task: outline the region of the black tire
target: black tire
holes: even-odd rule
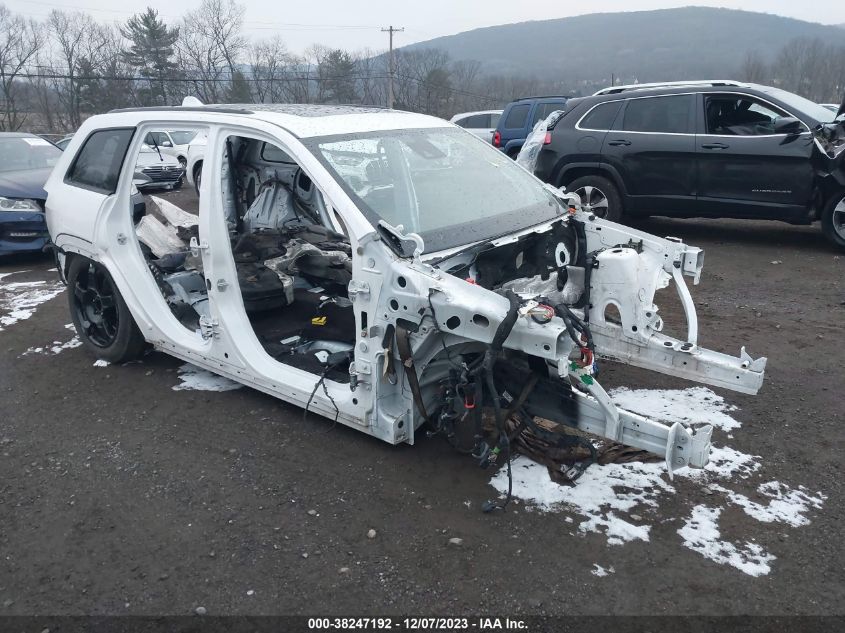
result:
[[[73,259],[68,267],[68,298],[71,315],[76,331],[83,343],[98,358],[113,363],[126,362],[138,358],[144,350],[145,341],[117,287],[108,271],[104,267],[89,259],[80,256]]]
[[[201,184],[203,163],[199,161],[194,167],[193,173],[194,179],[195,190],[198,197],[200,196],[200,188]]]
[[[522,147],[517,147],[519,148],[511,148],[507,153],[508,157],[515,161],[518,156],[521,149],[521,148]]]
[[[566,191],[579,194],[582,199],[582,206],[585,211],[594,213],[598,217],[619,223],[624,214],[622,199],[616,186],[605,177],[597,175],[589,175],[577,178],[566,186]],[[605,206],[602,201],[606,202]]]
[[[840,190],[834,194],[828,199],[822,212],[821,220],[822,232],[829,241],[841,249],[845,249],[845,190]]]

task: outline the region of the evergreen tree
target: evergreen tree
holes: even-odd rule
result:
[[[249,83],[241,70],[235,70],[233,74],[227,95],[227,101],[230,103],[252,103],[252,96]]]
[[[174,60],[174,45],[179,36],[179,28],[170,28],[159,18],[156,10],[149,6],[144,12],[132,16],[121,29],[121,33],[130,43],[130,47],[122,53],[124,60],[137,71],[140,76],[149,80],[149,101],[153,104],[167,104],[167,80],[175,77],[177,65]]]
[[[355,61],[349,53],[340,49],[334,49],[319,61],[318,71],[322,90],[323,100],[328,103],[339,103],[348,104],[357,102],[357,98],[355,82]]]

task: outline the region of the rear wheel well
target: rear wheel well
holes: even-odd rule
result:
[[[593,167],[577,167],[562,173],[558,178],[557,187],[567,186],[575,180],[584,176],[589,176],[594,175],[606,178],[619,188],[616,180],[609,171],[601,168]]]
[[[195,164],[193,168],[192,174],[193,176],[195,182],[197,178],[197,176],[202,169],[203,164],[203,160],[198,160]]]
[[[68,277],[68,272],[70,268],[72,261],[76,258],[82,256],[72,251],[65,251],[64,267],[63,271],[63,276],[66,281]]]

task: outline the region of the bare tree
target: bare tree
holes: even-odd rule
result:
[[[741,70],[741,76],[744,81],[756,83],[768,83],[770,80],[770,71],[768,66],[760,55],[758,51],[747,51],[743,63]]]
[[[207,102],[217,102],[226,93],[229,82],[235,77],[238,65],[247,48],[247,41],[242,32],[245,8],[231,0],[204,0],[199,8],[186,14],[180,30],[180,36],[176,46],[177,63],[191,83],[199,97]]]
[[[494,104],[482,94],[486,88],[480,83],[481,73],[481,62],[474,60],[460,60],[451,63],[451,73],[455,89],[452,106],[455,112],[491,108]]]
[[[301,80],[296,74],[296,68],[299,63],[299,59],[289,52],[283,40],[278,35],[270,39],[251,43],[248,48],[248,56],[250,73],[253,79],[252,86],[254,97],[257,102],[276,102],[297,101],[297,95],[307,94],[307,85],[301,86]]]
[[[65,127],[76,129],[82,122],[82,112],[80,92],[80,63],[83,58],[90,58],[96,37],[95,32],[99,27],[90,15],[79,12],[67,13],[53,9],[47,20],[47,26],[50,37],[50,49],[49,66],[45,69],[51,76],[51,83],[61,108],[60,116]]]
[[[41,46],[41,31],[36,23],[11,13],[4,5],[0,5],[0,89],[2,101],[0,111],[0,130],[18,130],[26,120],[26,112],[20,111],[17,96],[22,83],[18,76],[23,73],[34,59]]]
[[[386,63],[387,59],[383,52],[375,52],[369,49],[365,49],[354,53],[356,81],[356,91],[359,96],[361,103],[369,105],[383,105],[386,101],[387,84],[386,79],[388,71]]]
[[[151,105],[149,90],[139,90],[141,84],[136,79],[133,66],[125,59],[122,36],[118,27],[108,24],[96,24],[88,30],[88,39],[83,42],[76,66],[78,75],[77,82],[80,112],[85,115],[136,104]],[[139,96],[143,96],[143,102],[139,103]]]

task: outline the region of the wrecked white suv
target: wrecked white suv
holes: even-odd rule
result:
[[[421,424],[463,446],[481,461],[494,459],[509,442],[504,420],[520,419],[521,429],[548,420],[664,456],[668,468],[701,467],[708,461],[711,427],[668,426],[615,407],[596,379],[596,359],[604,358],[745,393],[756,393],[762,382],[766,358],[734,357],[700,347],[695,309],[684,278],[699,280],[704,253],[673,238],[663,239],[585,214],[564,194],[545,185],[498,151],[456,126],[434,117],[380,109],[342,106],[232,105],[116,111],[86,120],[47,181],[47,218],[78,335],[99,358],[118,363],[139,355],[147,345],[392,443],[411,442]],[[188,129],[207,137],[198,216],[163,202],[132,218],[132,169],[149,130]],[[687,318],[687,334],[681,340],[664,335],[654,293],[674,281]]]

